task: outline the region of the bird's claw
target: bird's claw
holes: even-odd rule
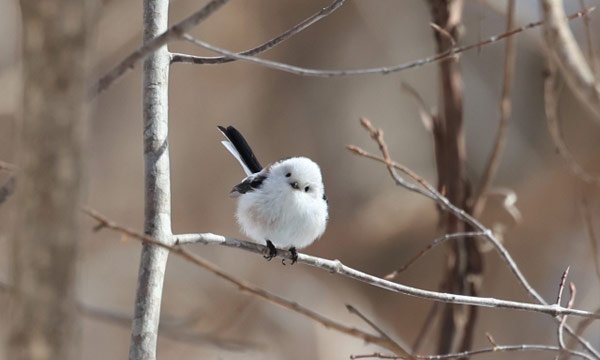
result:
[[[277,250],[273,244],[270,240],[267,240],[267,242],[268,254],[266,254],[263,256],[266,260],[270,261],[275,257],[277,256]]]
[[[291,253],[291,261],[292,259],[291,265],[293,265],[297,262],[298,258],[298,253],[295,247],[291,247],[289,250]],[[287,259],[282,259],[282,264],[285,265],[286,265],[285,260]]]

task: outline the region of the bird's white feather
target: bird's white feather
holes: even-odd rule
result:
[[[225,140],[221,141],[221,142],[226,149],[236,158],[242,167],[246,175],[251,175],[252,173],[243,160],[241,156],[235,147],[230,141]]]

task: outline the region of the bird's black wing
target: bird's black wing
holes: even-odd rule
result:
[[[255,190],[260,188],[263,184],[264,180],[267,178],[266,174],[260,173],[258,174],[254,174],[246,178],[240,183],[233,187],[230,193],[230,196],[235,197],[239,196],[240,194],[244,194]]]

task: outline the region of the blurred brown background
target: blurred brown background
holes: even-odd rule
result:
[[[330,205],[330,224],[323,238],[305,251],[313,255],[341,259],[344,263],[380,277],[399,267],[437,235],[437,215],[432,202],[395,186],[382,165],[351,155],[344,146],[351,143],[376,151],[356,120],[363,115],[384,129],[393,157],[434,182],[435,176],[431,136],[421,124],[414,101],[400,89],[401,81],[411,83],[431,106],[437,102],[437,68],[434,64],[395,74],[324,79],[300,77],[241,62],[218,65],[174,64],[170,80],[170,132],[174,233],[209,232],[240,237],[233,215],[235,203],[226,194],[244,176],[238,164],[224,151],[216,125],[234,124],[246,135],[263,164],[288,155],[304,154],[321,164]],[[600,304],[592,253],[578,204],[582,192],[590,201],[594,218],[598,218],[600,192],[575,178],[555,152],[546,127],[542,105],[544,59],[539,28],[518,35],[516,71],[512,94],[513,107],[507,147],[495,185],[515,190],[523,220],[515,225],[494,197],[483,216],[489,226],[499,221],[508,227],[504,242],[532,284],[549,300],[554,300],[562,271],[571,264],[571,279],[578,287],[576,307],[593,310]],[[351,354],[374,352],[377,348],[327,329],[300,316],[244,294],[206,272],[172,256],[166,279],[162,311],[167,337],[160,337],[158,356],[163,359],[345,359]],[[353,68],[389,65],[415,60],[435,53],[426,1],[350,0],[334,14],[260,57],[312,68]],[[344,309],[344,304],[353,304],[397,338],[412,343],[432,303],[398,295],[299,265],[291,267],[232,249],[197,245],[195,251],[243,278],[347,324],[367,327]],[[126,226],[141,230],[143,211],[143,169],[141,137],[141,74],[139,65],[99,97],[94,105],[95,116],[89,127],[89,205]],[[82,242],[79,287],[81,302],[125,316],[132,311],[140,246],[108,232],[92,233],[92,221],[85,222],[91,232]],[[460,55],[465,85],[465,120],[469,176],[476,183],[487,159],[497,127],[504,45],[500,43]],[[231,2],[192,33],[214,45],[233,50],[244,50],[278,34],[330,2],[324,1],[237,0]],[[13,161],[19,108],[19,8],[16,0],[1,0],[0,11],[0,160]],[[95,62],[99,76],[141,42],[141,1],[102,1]],[[484,309],[480,314],[475,347],[488,345],[484,332],[490,332],[500,344],[541,343],[556,344],[556,328],[550,318],[538,314]],[[566,90],[561,100],[562,125],[568,145],[587,170],[600,174],[599,128]],[[126,358],[129,344],[129,327],[85,316],[82,329],[83,359]],[[504,1],[467,1],[464,7],[464,45],[504,31]],[[531,301],[492,251],[486,257],[482,296]],[[442,275],[444,250],[439,247],[401,276],[401,283],[436,290]],[[0,206],[0,254],[7,254],[13,204],[12,200]],[[516,22],[518,26],[540,19],[539,3],[518,0]],[[170,17],[175,22],[203,5],[203,1],[173,0]],[[213,55],[180,42],[169,46],[174,51]],[[582,47],[585,43],[581,19],[570,23]],[[549,355],[493,354],[488,358],[545,358]],[[592,325],[587,337],[600,347],[600,326]],[[8,279],[8,258],[0,258],[0,280]],[[600,33],[598,12],[592,14],[592,33]],[[421,352],[434,351],[434,331]],[[576,1],[567,1],[567,14],[580,10]],[[243,342],[243,350],[230,349],[232,342]]]

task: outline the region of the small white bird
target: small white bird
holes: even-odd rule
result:
[[[324,233],[328,218],[328,206],[320,169],[316,163],[306,157],[293,157],[277,161],[263,168],[256,158],[250,147],[240,132],[231,126],[218,127],[228,140],[221,143],[240,163],[248,176],[232,189],[230,196],[238,199],[236,218],[243,232],[254,241],[260,243],[266,242],[270,253],[264,257],[270,260],[277,255],[277,248],[288,249],[293,253],[292,265],[297,259],[297,249],[303,248],[311,244]]]

